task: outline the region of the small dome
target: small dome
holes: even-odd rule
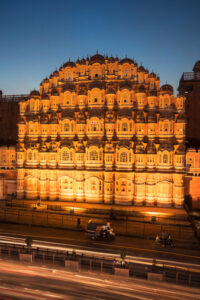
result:
[[[155,113],[153,112],[149,112],[147,116],[147,123],[157,123],[157,118]]]
[[[85,116],[83,112],[82,114],[81,111],[78,116],[77,123],[78,124],[85,124],[86,122]]]
[[[185,147],[185,145],[184,144],[180,144],[177,149],[175,153],[175,154],[180,155],[185,155],[185,150],[186,152]]]
[[[164,111],[162,112],[160,112],[159,119],[160,120],[173,120],[174,119],[174,115],[169,113],[170,112],[165,111],[167,112]]]
[[[136,113],[135,122],[138,123],[145,123],[145,120],[143,111],[139,111]]]
[[[109,88],[106,92],[107,95],[114,94],[115,94],[115,92],[113,88]]]
[[[114,112],[112,111],[107,111],[106,114],[105,119],[105,123],[115,123],[115,121]]]
[[[63,64],[64,69],[66,67],[75,67],[76,66],[74,62],[69,61]]]
[[[48,94],[42,94],[42,100],[49,100],[49,98]]]
[[[40,95],[39,91],[35,90],[33,90],[30,92],[30,96],[40,96]]]
[[[102,142],[98,140],[90,140],[87,142],[87,146],[85,147],[89,148],[91,146],[97,146],[98,148],[102,148]]]
[[[51,142],[49,147],[49,151],[52,152],[57,152],[57,146],[55,142]]]
[[[42,116],[41,114],[40,123],[43,124],[48,124],[48,115],[43,114]]]
[[[132,118],[132,111],[131,110],[127,108],[122,108],[124,109],[119,110],[117,114],[117,116],[122,117],[127,117],[128,119]]]
[[[156,78],[156,74],[153,72],[152,71],[149,75],[150,78]]]
[[[157,90],[153,89],[154,90],[150,90],[148,94],[148,96],[157,96]]]
[[[17,124],[25,124],[26,123],[23,117],[20,116],[18,120]]]
[[[87,95],[87,91],[82,89],[80,91],[79,89],[78,95]]]
[[[85,65],[86,63],[86,61],[83,57],[80,61],[79,59],[79,64],[81,65]]]
[[[63,118],[74,119],[74,111],[67,109],[63,110],[61,113],[61,117]]]
[[[59,73],[56,69],[53,73],[54,76],[59,76]]]
[[[101,64],[105,63],[105,59],[104,56],[101,55],[97,53],[98,54],[96,54],[92,56],[91,56],[89,64],[90,63],[91,64],[96,63],[100,63]]]
[[[124,82],[120,82],[120,90],[126,89],[131,90],[132,88],[132,86],[130,82],[128,81],[122,81]]]
[[[120,62],[119,62],[121,65],[125,63],[134,64],[134,61],[132,59],[128,58],[123,58],[125,59],[120,60]]]
[[[117,59],[116,59],[111,56],[111,57],[108,58],[108,62],[110,63],[114,63]]]
[[[16,149],[17,152],[24,152],[23,145],[21,144],[17,144]]]
[[[38,116],[34,114],[29,114],[31,115],[27,116],[27,120],[30,121],[34,122],[38,122]]]
[[[147,144],[147,146],[146,150],[147,154],[156,154],[156,149],[154,144],[150,142]]]
[[[193,68],[193,71],[196,72],[200,72],[200,60],[196,62]]]
[[[94,88],[104,89],[102,88],[104,88],[104,84],[102,82],[98,81],[93,81],[89,86],[89,88],[90,90]]]
[[[118,148],[124,147],[130,149],[131,148],[131,144],[129,140],[121,140],[118,144]]]
[[[49,81],[50,80],[46,77],[42,82],[43,83],[48,83]]]
[[[144,154],[145,152],[144,146],[143,146],[142,142],[136,142],[135,145],[134,149],[135,148],[134,150],[136,151],[134,151],[136,155],[137,154]]]
[[[113,144],[108,142],[108,143],[105,144],[104,151],[106,153],[114,153],[114,149]]]
[[[57,90],[58,89],[53,88],[51,92],[51,95],[54,96],[59,96],[59,94]]]
[[[158,150],[159,151],[163,152],[164,151],[168,151],[169,152],[174,150],[174,148],[172,144],[168,142],[164,142],[160,144]]]
[[[143,93],[147,92],[146,91],[145,86],[144,85],[140,85],[138,89],[138,92]]]
[[[145,68],[144,68],[142,65],[138,67],[138,71],[141,72],[146,72]]]
[[[45,143],[41,143],[40,146],[39,151],[42,152],[46,152],[47,150],[47,145]]]
[[[179,114],[176,120],[176,123],[185,123],[186,121],[185,114],[183,113],[181,114]]]
[[[73,142],[71,141],[70,141],[64,140],[66,141],[62,141],[60,145],[60,148],[66,147],[69,148],[74,148]]]
[[[173,94],[173,87],[170,85],[168,84],[164,84],[166,85],[162,85],[160,88],[160,91],[163,92],[170,94]]]
[[[68,83],[64,85],[62,89],[64,93],[64,91],[70,91],[72,92],[75,91],[75,85],[73,84]]]
[[[50,120],[50,122],[48,123],[53,124],[58,124],[58,119],[57,114],[52,114]]]
[[[85,151],[85,149],[83,143],[80,142],[77,144],[76,153],[84,153]]]
[[[30,149],[35,150],[36,149],[37,151],[37,143],[32,142],[30,143],[30,142],[25,145],[26,149]]]
[[[97,109],[93,108],[95,109],[91,109],[88,113],[88,117],[95,117],[96,116],[102,118],[104,117],[104,114],[102,110]]]

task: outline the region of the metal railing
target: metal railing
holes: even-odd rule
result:
[[[0,102],[18,102],[23,99],[28,99],[28,96],[30,95],[26,94],[22,94],[18,95],[4,95],[0,96]]]
[[[101,273],[106,273],[111,275],[118,274],[117,269],[126,270],[125,276],[132,278],[148,279],[152,280],[152,273],[157,280],[158,280],[200,288],[200,270],[198,269],[179,266],[159,264],[153,259],[150,263],[137,260],[126,259],[124,265],[119,263],[123,260],[119,259],[113,258],[111,254],[109,256],[105,255],[91,254],[86,251],[78,251],[78,252],[63,250],[56,250],[45,248],[34,247],[28,248],[23,245],[9,244],[0,243],[0,259],[8,259],[18,261],[27,262],[28,264],[43,265],[48,265],[48,267],[63,267],[70,271],[84,272],[85,271]],[[25,256],[23,259],[23,253]]]

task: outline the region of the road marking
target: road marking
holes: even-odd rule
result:
[[[187,257],[200,259],[200,256],[196,256],[185,254],[175,252],[171,252],[163,251],[152,249],[138,248],[130,246],[127,246],[124,248],[128,249],[130,249],[139,251],[143,250],[142,251],[150,252],[154,252],[167,254],[174,255],[178,256],[178,255]],[[92,243],[97,246],[99,245],[103,246],[107,245],[108,246],[110,245],[103,243],[99,244],[101,243],[96,244],[98,243]],[[119,248],[123,248],[125,247],[118,245],[113,245],[114,247]]]

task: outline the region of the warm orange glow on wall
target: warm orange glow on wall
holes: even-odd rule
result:
[[[184,147],[185,129],[184,106],[185,100],[182,96],[174,97],[172,87],[167,84],[159,87],[160,80],[156,74],[150,73],[142,66],[138,67],[134,61],[127,58],[120,61],[116,58],[108,58],[97,54],[88,59],[75,62],[68,62],[43,81],[40,86],[40,94],[37,90],[31,92],[28,100],[20,102],[20,119],[18,123],[19,134],[18,134],[17,161],[18,172],[17,179],[17,192],[18,198],[65,201],[126,205],[172,207],[183,207],[184,196],[185,151]]]

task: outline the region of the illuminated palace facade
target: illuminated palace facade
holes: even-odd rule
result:
[[[149,73],[143,66],[139,66],[133,60],[126,58],[121,60],[97,54],[89,58],[78,60],[74,62],[69,61],[43,81],[40,86],[40,92],[32,91],[28,99],[20,102],[20,118],[18,122],[17,167],[17,199],[40,199],[45,201],[56,200],[63,204],[67,201],[132,206],[182,207],[184,198],[185,148],[185,118],[184,114],[185,98],[181,96],[175,97],[171,86],[167,84],[160,87],[159,77],[153,73]]]

